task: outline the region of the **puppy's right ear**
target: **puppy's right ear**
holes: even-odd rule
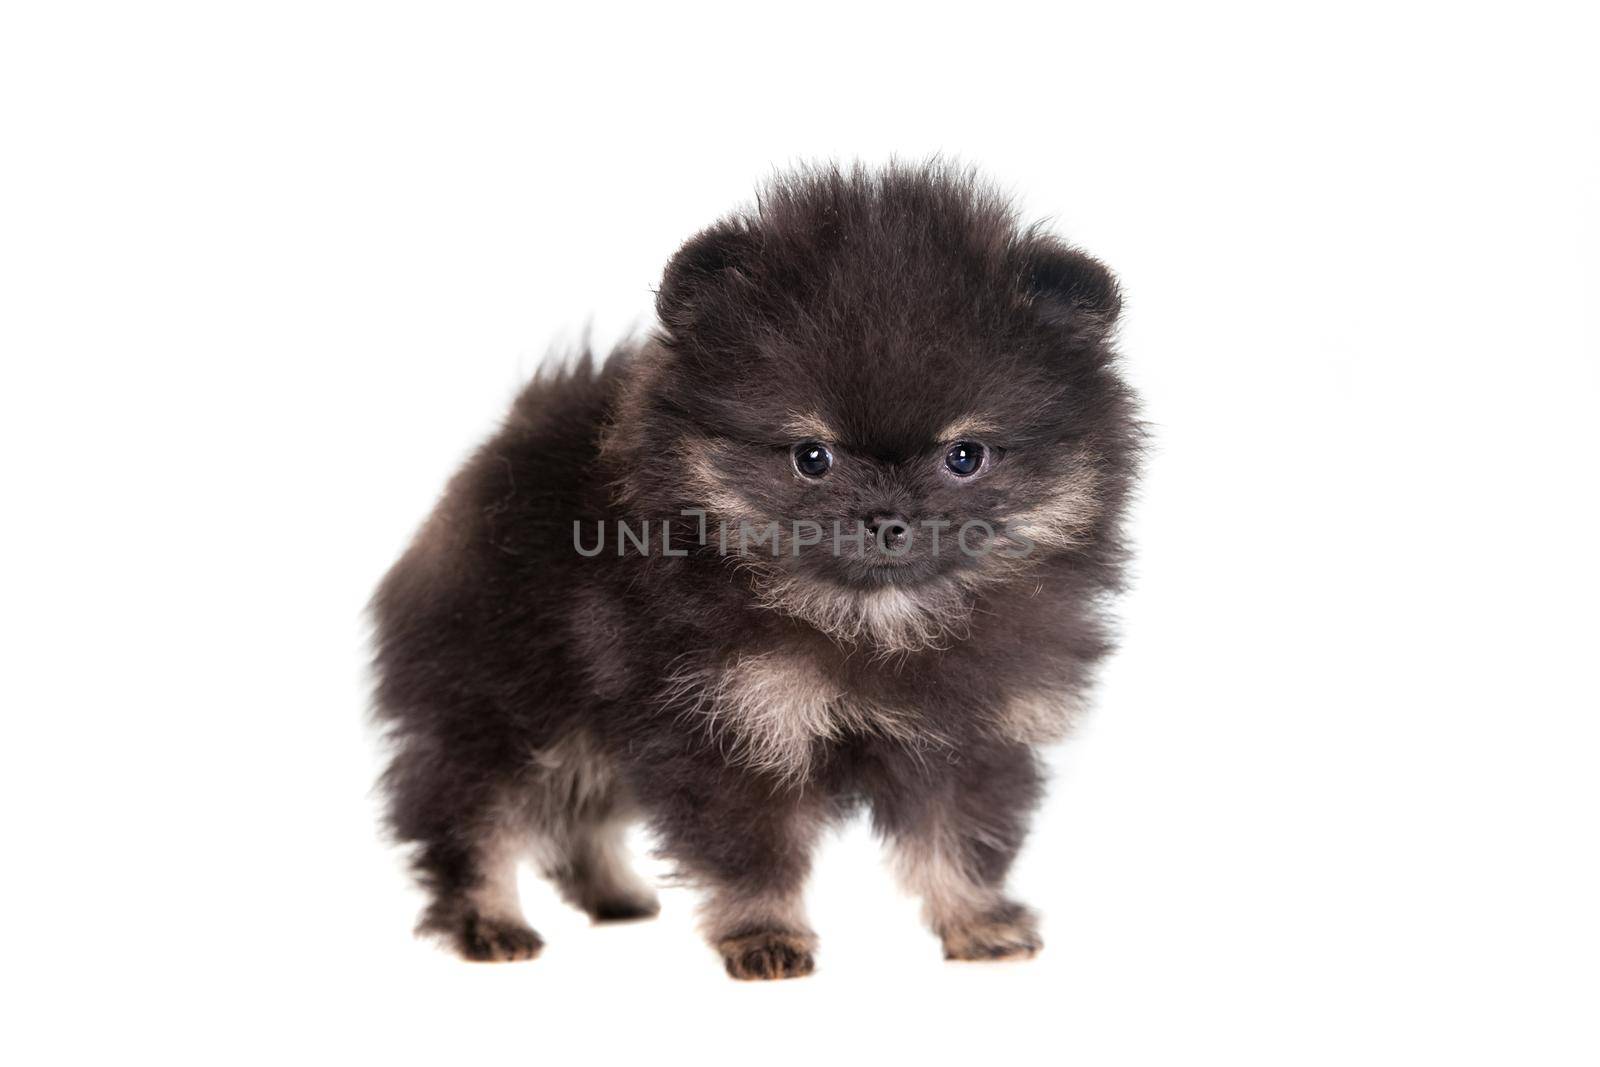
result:
[[[1074,327],[1094,336],[1103,336],[1115,326],[1122,304],[1120,288],[1112,273],[1097,260],[1053,238],[1039,238],[1027,249],[1023,270],[1029,300],[1046,321],[1055,325]]]
[[[747,229],[735,222],[723,222],[699,233],[685,243],[667,265],[656,299],[656,309],[661,322],[671,330],[680,331],[693,327],[702,320],[702,314],[717,293],[729,286],[746,280],[744,269],[751,261],[755,246],[755,238]]]

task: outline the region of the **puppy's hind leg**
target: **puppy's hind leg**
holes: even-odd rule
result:
[[[609,818],[586,820],[570,828],[562,841],[558,842],[549,871],[564,899],[585,911],[596,923],[650,919],[659,913],[659,903],[655,892],[635,871],[629,861],[625,843],[626,817],[614,816]]]
[[[634,871],[627,854],[625,833],[634,811],[633,802],[606,755],[584,733],[576,733],[543,750],[536,759],[538,777],[530,819],[543,850],[544,871],[568,902],[585,911],[596,923],[651,918],[660,912],[655,891]]]
[[[506,777],[449,760],[432,737],[405,735],[383,779],[388,803],[388,822],[397,841],[412,848],[411,865],[419,883],[431,898],[416,931],[439,938],[468,960],[485,961],[529,959],[536,956],[544,943],[523,918],[517,895],[517,864],[526,851],[526,829],[513,814]]]
[[[415,863],[424,884],[434,895],[419,924],[418,932],[436,935],[451,945],[464,959],[483,962],[534,959],[543,947],[543,940],[526,922],[517,896],[517,865],[525,853],[524,838],[499,825],[467,835],[465,840],[447,840],[424,845]]]

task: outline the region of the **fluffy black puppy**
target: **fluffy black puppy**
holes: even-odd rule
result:
[[[529,384],[500,430],[467,464],[375,596],[377,705],[395,747],[385,782],[394,833],[415,848],[415,867],[432,900],[421,923],[471,959],[528,959],[542,946],[517,906],[516,863],[528,856],[596,921],[651,916],[657,899],[627,865],[620,836],[631,817],[648,819],[666,855],[707,892],[705,930],[736,978],[808,974],[816,945],[800,901],[812,846],[823,828],[864,803],[952,959],[1028,957],[1041,947],[1032,913],[1004,895],[1004,882],[1042,788],[1034,746],[1061,736],[1110,643],[1102,604],[1120,585],[1125,552],[1118,535],[1140,441],[1134,401],[1107,342],[1120,308],[1117,285],[1101,264],[1018,220],[1008,204],[965,172],[932,166],[807,170],[772,183],[752,210],[731,216],[687,242],[668,265],[656,302],[661,328],[645,340]]]

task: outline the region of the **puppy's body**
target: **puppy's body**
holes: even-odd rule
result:
[[[1107,338],[1118,308],[1114,283],[1097,263],[1016,223],[1005,205],[965,176],[932,168],[809,173],[775,184],[757,211],[729,219],[688,242],[669,265],[657,303],[663,329],[642,342],[529,385],[499,433],[470,460],[376,596],[378,706],[397,747],[386,781],[396,836],[415,846],[416,868],[433,899],[422,923],[473,959],[527,958],[541,945],[516,906],[515,864],[528,855],[595,919],[649,916],[657,905],[620,853],[621,828],[643,815],[680,869],[707,889],[706,931],[736,977],[806,974],[815,942],[799,900],[813,841],[828,824],[864,803],[952,958],[1029,955],[1040,946],[1030,913],[1004,896],[1003,883],[1041,789],[1033,746],[1060,736],[1108,645],[1101,601],[1118,586],[1123,555],[1117,533],[1138,439],[1130,394],[1116,377]],[[833,533],[864,523],[868,538],[808,544],[796,521]],[[992,530],[985,553],[951,543],[962,526]],[[915,532],[900,554],[885,551],[898,522]],[[741,531],[770,531],[777,537],[739,552]]]

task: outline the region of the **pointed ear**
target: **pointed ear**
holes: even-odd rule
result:
[[[657,317],[671,330],[691,327],[699,318],[699,312],[719,289],[729,282],[742,279],[741,266],[750,262],[754,249],[754,237],[739,224],[724,222],[701,232],[687,241],[667,264],[656,299]]]
[[[1114,326],[1121,308],[1121,295],[1117,281],[1108,269],[1097,260],[1054,239],[1039,239],[1026,252],[1024,280],[1030,300],[1046,320],[1058,325],[1085,328],[1102,336]]]

